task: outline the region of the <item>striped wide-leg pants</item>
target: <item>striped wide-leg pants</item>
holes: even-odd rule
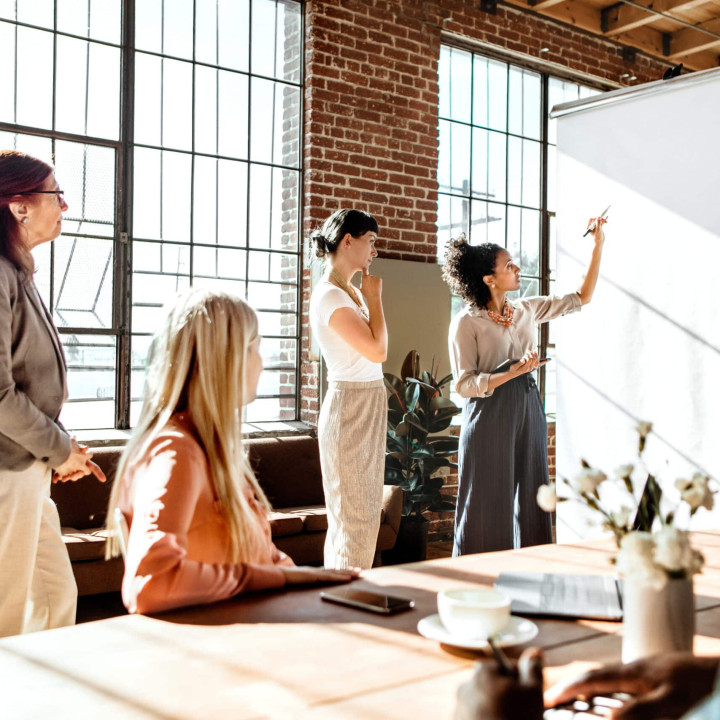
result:
[[[324,563],[326,567],[339,569],[351,567],[370,568],[373,563],[381,515],[387,419],[387,400],[383,380],[367,382],[355,382],[343,381],[331,382],[323,402],[319,419],[318,434],[328,525],[324,551]]]
[[[537,487],[548,482],[547,423],[537,387],[531,375],[523,375],[496,388],[491,396],[484,398],[469,398],[465,401],[459,447],[458,491],[453,556],[473,553],[495,551],[552,542],[551,517],[536,504]]]

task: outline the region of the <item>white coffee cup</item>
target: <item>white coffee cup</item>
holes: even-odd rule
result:
[[[502,630],[509,622],[511,600],[498,590],[487,588],[463,588],[439,591],[437,598],[440,618],[445,628],[450,634],[467,639],[484,639]]]

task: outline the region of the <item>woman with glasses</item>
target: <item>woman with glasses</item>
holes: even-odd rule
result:
[[[121,549],[118,538],[117,507],[129,526],[122,591],[123,601],[130,612],[146,613],[223,600],[241,593],[318,582],[347,582],[358,573],[297,566],[272,544],[268,513],[271,507],[249,464],[242,436],[242,407],[254,400],[262,366],[257,315],[243,300],[221,293],[191,289],[180,296],[153,339],[146,373],[145,396],[141,415],[119,464],[108,510],[109,528],[115,530],[108,555],[117,554]]]
[[[73,481],[93,472],[102,481],[106,480],[87,449],[80,446],[69,436],[57,418],[67,394],[65,361],[58,333],[32,279],[35,269],[31,251],[40,244],[53,241],[61,233],[62,215],[67,208],[51,167],[40,160],[15,151],[0,151],[0,637],[74,624],[77,591],[67,551],[63,543],[57,510],[50,497],[50,481]]]

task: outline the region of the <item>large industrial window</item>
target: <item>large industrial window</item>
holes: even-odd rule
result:
[[[127,427],[136,419],[142,400],[145,360],[151,336],[163,318],[163,305],[189,284],[226,290],[245,298],[258,310],[265,367],[257,401],[247,409],[247,422],[297,419],[298,406],[301,132],[302,108],[302,12],[297,0],[141,0],[0,0],[0,147],[23,150],[52,163],[68,204],[62,238],[35,251],[38,285],[60,331],[68,362],[70,398],[61,415],[66,426],[73,429]]]
[[[451,46],[442,46],[439,67],[439,140],[438,257],[441,262],[447,241],[464,233],[471,243],[491,242],[507,248],[521,269],[521,297],[553,292],[555,268],[554,237],[555,191],[555,123],[548,117],[552,106],[598,92],[583,85]],[[547,413],[555,411],[554,373],[551,362],[539,378]],[[553,357],[552,330],[544,325],[539,329],[538,344],[541,354]],[[457,312],[462,306],[461,298],[454,298],[452,312]]]

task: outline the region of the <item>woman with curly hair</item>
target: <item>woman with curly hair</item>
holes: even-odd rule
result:
[[[449,351],[455,390],[465,399],[459,448],[459,483],[455,523],[453,556],[547,543],[552,541],[550,516],[537,506],[536,497],[538,486],[548,482],[547,427],[540,395],[531,373],[548,361],[538,358],[536,325],[576,311],[591,300],[597,281],[604,239],[602,218],[591,219],[594,247],[588,271],[580,289],[568,295],[524,298],[509,301],[507,294],[520,289],[520,270],[506,249],[491,243],[472,246],[463,238],[450,242],[442,275],[452,290],[466,301],[466,306],[452,321],[449,333]]]

